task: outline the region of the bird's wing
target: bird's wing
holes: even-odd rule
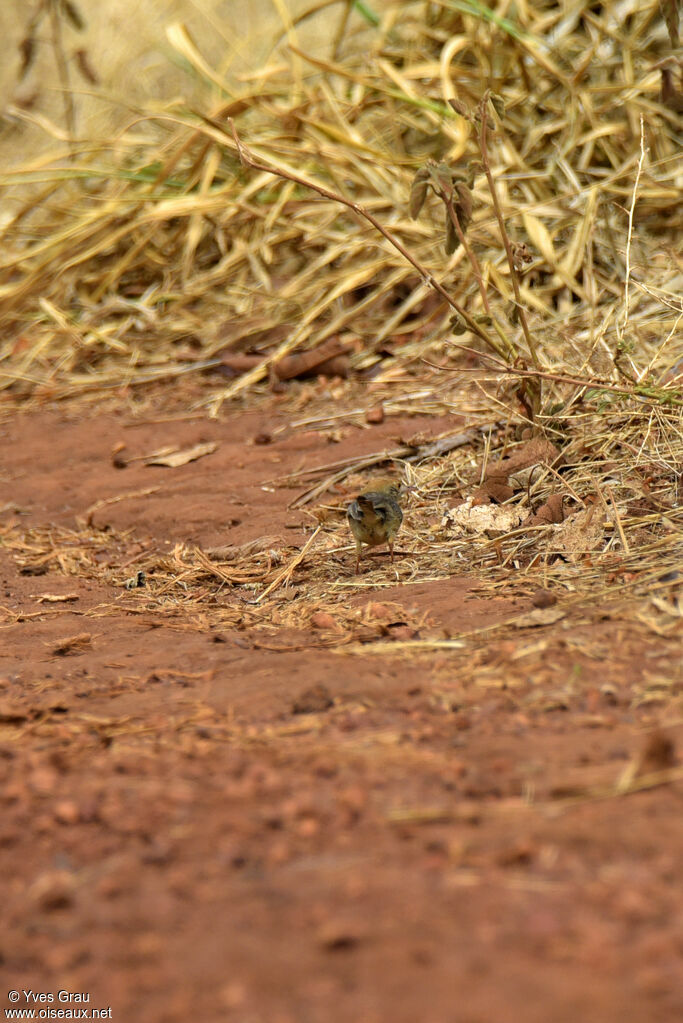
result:
[[[369,492],[359,496],[357,501],[365,515],[384,523],[390,510],[391,503],[385,494],[378,492]]]
[[[359,521],[365,521],[368,525],[373,522],[385,523],[389,515],[394,511],[399,510],[397,502],[388,495],[380,491],[371,491],[361,495],[348,506],[347,513],[349,518]]]
[[[361,521],[363,517],[363,510],[358,500],[354,500],[347,506],[347,514],[348,518],[358,521]]]

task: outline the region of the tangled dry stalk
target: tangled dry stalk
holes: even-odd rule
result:
[[[682,265],[681,259],[680,80],[675,34],[656,1],[625,0],[617,23],[613,8],[522,6],[514,20],[473,0],[389,4],[373,31],[372,53],[357,52],[351,17],[334,60],[289,48],[291,60],[255,69],[227,96],[182,25],[170,29],[169,40],[207,86],[202,109],[178,102],[142,112],[108,145],[72,138],[59,156],[5,171],[0,177],[14,212],[2,223],[0,389],[5,410],[64,400],[97,402],[166,380],[201,379],[196,408],[211,414],[261,400],[273,366],[285,356],[338,339],[350,354],[351,376],[336,388],[335,408],[292,387],[292,423],[328,423],[361,415],[370,403],[426,414],[455,410],[486,426],[471,448],[447,449],[405,464],[418,490],[405,543],[421,562],[404,561],[401,575],[447,573],[466,550],[469,565],[551,567],[537,532],[445,540],[440,521],[449,497],[471,493],[479,466],[522,444],[525,424],[547,435],[563,452],[562,476],[546,464],[525,490],[532,512],[559,489],[575,502],[603,501],[611,537],[582,580],[617,572],[650,583],[672,568],[681,551]],[[422,167],[444,165],[471,179],[466,224],[451,194],[424,197],[419,220],[410,217],[411,184]],[[173,571],[197,584],[212,571],[209,559],[184,551]],[[245,581],[263,587],[307,568],[300,558],[290,571],[262,562]],[[226,384],[222,363],[237,352],[258,356],[250,370]],[[315,494],[373,464],[321,469]],[[344,543],[334,509],[324,529],[333,550]],[[322,607],[324,579],[310,569],[311,607]],[[444,255],[443,207],[461,243]],[[170,599],[175,583],[160,572],[158,598]],[[452,340],[452,309],[469,335]],[[226,586],[238,583],[221,560],[218,574]]]

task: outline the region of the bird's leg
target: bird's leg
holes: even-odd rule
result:
[[[393,542],[389,540],[388,545],[390,552],[391,558],[391,562],[393,565],[394,561],[394,549]]]
[[[357,557],[356,561],[355,574],[359,574],[359,570],[362,548],[362,543],[358,540],[356,540]]]

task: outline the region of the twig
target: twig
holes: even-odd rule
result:
[[[631,549],[626,537],[616,501],[611,487],[607,486],[605,488],[611,503],[615,521],[619,534],[623,548],[626,554],[631,554]]]
[[[76,520],[80,528],[87,526],[92,526],[94,514],[103,508],[124,501],[148,496],[161,490],[162,486],[154,486],[134,491],[131,491],[108,498],[100,499],[88,507],[83,513],[76,516]]]
[[[415,269],[420,275],[425,283],[439,294],[462,318],[470,330],[483,340],[492,350],[500,354],[499,345],[447,291],[419,261],[406,249],[404,245],[385,228],[380,221],[359,204],[348,199],[343,196],[307,179],[257,160],[239,138],[233,120],[228,117],[228,121],[240,160],[243,165],[293,182],[316,192],[324,198],[343,205],[370,223]]]
[[[467,241],[466,237],[461,225],[451,197],[442,191],[440,196],[445,205],[454,228],[471,266],[478,285],[483,304],[487,314],[502,341],[507,347],[509,353],[513,358],[517,358],[517,351],[512,343],[500,326],[491,309],[487,290],[476,254]],[[498,354],[503,356],[502,352],[496,347]]]
[[[617,330],[619,345],[623,344],[623,333],[628,323],[630,308],[630,261],[634,214],[636,203],[638,187],[645,157],[643,113],[640,114],[640,153],[634,185],[631,204],[628,216],[628,228],[626,248],[626,257],[624,291],[624,308],[623,319]]]
[[[226,388],[220,392],[200,401],[195,407],[209,406],[210,410],[210,418],[217,418],[222,403],[259,381],[265,376],[270,367],[287,355],[297,347],[305,328],[303,324],[299,329],[281,343],[275,350],[265,357],[253,368],[240,376]]]
[[[316,498],[351,474],[389,460],[400,461],[410,464],[441,456],[475,440],[477,431],[471,430],[452,435],[448,435],[418,447],[405,444],[393,449],[389,449],[366,456],[357,456],[326,465],[304,470],[278,478],[282,480],[291,480],[333,469],[337,470],[296,498],[288,507],[298,508]],[[491,431],[496,424],[489,427]]]
[[[571,384],[580,388],[609,391],[629,397],[654,401],[678,407],[683,407],[683,401],[673,396],[671,392],[662,387],[660,388],[637,384],[632,388],[616,385],[606,380],[591,378],[587,379],[538,369],[527,369],[517,366],[511,367],[503,361],[499,361],[489,354],[470,349],[464,345],[453,344],[453,347],[463,351],[471,351],[480,358],[490,360],[494,368],[499,372],[514,376],[547,379],[555,382]],[[478,372],[476,368],[471,370],[466,367],[460,367],[459,373]],[[433,363],[428,363],[435,369],[446,371],[445,368]]]
[[[304,546],[289,564],[283,568],[283,569],[262,593],[255,600],[248,602],[251,604],[258,604],[285,580],[290,578],[294,569],[303,559],[321,530],[322,526],[319,525]]]
[[[501,207],[497,194],[495,182],[491,171],[487,146],[487,126],[489,93],[487,90],[480,104],[481,124],[479,141],[483,167],[487,180],[495,214],[497,219],[509,266],[512,284],[515,295],[516,306],[524,335],[534,365],[538,368],[540,364],[535,344],[531,335],[522,301],[517,270]]]

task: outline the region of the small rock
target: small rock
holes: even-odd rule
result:
[[[597,714],[603,702],[601,692],[594,686],[587,688],[585,696],[585,703],[586,711],[590,714]]]
[[[537,589],[532,596],[532,603],[535,608],[547,608],[557,604],[557,597],[551,592],[542,588]]]
[[[384,634],[394,641],[401,642],[406,642],[414,639],[419,636],[418,631],[405,622],[397,622],[386,625],[382,630]]]
[[[326,711],[333,706],[334,701],[327,687],[322,684],[317,684],[302,692],[292,704],[291,713],[296,714],[317,713]]]
[[[674,766],[676,762],[675,745],[671,736],[662,731],[658,730],[650,734],[643,749],[641,761],[643,772],[653,772],[666,770]]]
[[[28,720],[29,716],[27,710],[19,706],[19,704],[2,701],[0,704],[0,723],[5,724],[18,725]]]
[[[112,465],[118,469],[125,469],[128,464],[127,458],[121,453],[125,450],[126,446],[125,442],[120,441],[113,447],[111,455],[112,459]]]
[[[511,845],[500,850],[496,856],[496,862],[503,867],[526,866],[533,862],[536,854],[536,849],[532,841],[524,840],[518,840]]]
[[[296,828],[297,833],[303,838],[311,838],[318,834],[320,830],[320,823],[315,817],[307,816],[297,823]]]
[[[319,944],[328,951],[339,951],[350,950],[359,944],[363,936],[359,927],[355,922],[340,920],[328,920],[320,928],[318,934]]]
[[[313,628],[338,630],[339,628],[338,624],[334,617],[328,613],[322,612],[315,612],[310,619],[310,623]]]
[[[244,984],[238,981],[233,981],[227,983],[221,990],[219,996],[224,1008],[231,1010],[242,1009],[247,1001],[248,993]]]
[[[615,706],[619,703],[616,687],[610,683],[605,683],[600,688],[601,696],[604,702],[611,706]]]
[[[55,805],[54,811],[54,815],[57,821],[64,824],[71,825],[77,823],[80,819],[80,810],[76,803],[70,800],[62,800]]]
[[[390,617],[395,610],[380,602],[370,602],[366,609],[368,618],[373,619],[386,619]]]
[[[72,874],[67,871],[57,870],[45,873],[39,876],[29,890],[29,899],[41,909],[48,912],[66,908],[74,902],[75,882]]]
[[[373,408],[368,409],[365,414],[365,419],[368,424],[376,425],[383,423],[385,416],[384,410],[382,404]]]
[[[37,767],[31,773],[28,779],[30,787],[34,793],[45,796],[51,794],[55,789],[59,782],[59,778],[58,774],[54,769],[47,767]]]

